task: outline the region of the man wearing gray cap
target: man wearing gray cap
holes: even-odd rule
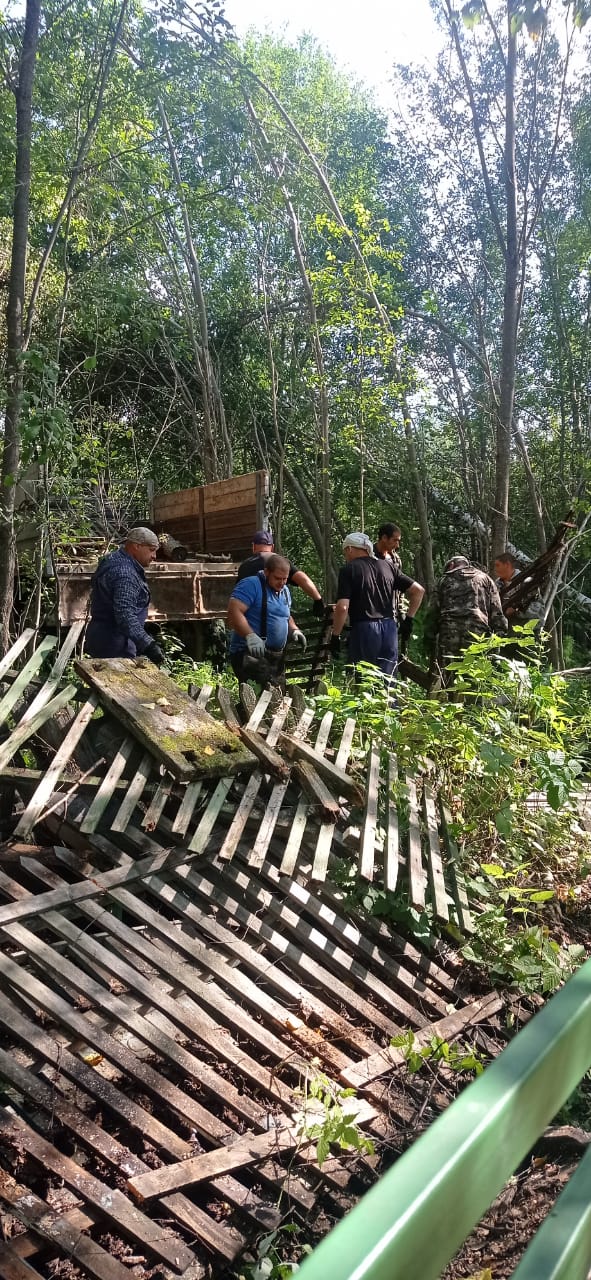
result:
[[[354,531],[344,539],[343,546],[346,563],[339,576],[330,651],[336,656],[340,646],[340,636],[348,615],[350,623],[349,644],[349,660],[355,664],[363,661],[375,665],[387,676],[395,674],[398,657],[398,632],[407,639],[412,629],[412,620],[424,596],[424,588],[398,569],[389,561],[375,557],[372,541],[365,533]],[[408,597],[408,611],[406,617],[398,626],[394,616],[394,599],[397,592]]]
[[[164,662],[164,653],[145,629],[150,596],[144,570],[155,559],[159,543],[156,534],[146,527],[136,527],[130,530],[123,546],[102,560],[92,578],[90,611],[91,617],[85,640],[85,650],[92,657],[104,658],[145,656],[159,666]]]

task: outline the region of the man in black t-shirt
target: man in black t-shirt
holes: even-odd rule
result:
[[[270,554],[274,552],[273,534],[267,530],[260,530],[253,535],[252,544],[252,555],[242,562],[238,571],[238,581],[257,574],[265,568]],[[313,600],[313,614],[318,617],[323,617],[325,612],[325,606],[321,595],[313,581],[290,560],[289,567],[288,586],[298,586]]]
[[[399,551],[402,535],[400,527],[390,521],[379,526],[377,542],[373,546],[374,555],[379,559],[384,559],[391,563],[399,573],[403,573],[402,561]],[[405,615],[402,605],[402,592],[396,591],[394,599],[394,615],[399,625],[402,621]]]
[[[394,675],[398,657],[398,634],[407,639],[412,629],[412,621],[424,595],[424,588],[396,569],[385,559],[374,558],[371,540],[362,532],[352,532],[345,538],[343,546],[346,563],[339,575],[331,645],[332,654],[338,652],[340,636],[348,615],[350,620],[349,657],[354,664],[363,661],[376,665],[385,675]],[[401,592],[408,597],[408,614],[398,627],[393,615],[395,592]]]

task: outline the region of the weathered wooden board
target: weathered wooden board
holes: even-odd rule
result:
[[[242,770],[252,770],[257,762],[238,736],[199,707],[166,673],[144,658],[130,659],[86,659],[75,663],[76,671],[96,692],[101,702],[176,777],[184,781],[200,778],[227,776]]]

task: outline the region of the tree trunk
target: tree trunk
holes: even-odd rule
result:
[[[508,40],[505,77],[505,133],[504,158],[506,209],[506,230],[504,300],[499,387],[499,401],[496,420],[496,441],[495,492],[491,523],[491,562],[503,551],[507,543],[512,426],[514,408],[517,335],[519,313],[519,255],[517,217],[517,181],[515,161],[515,81],[517,54],[517,39],[508,5]]]
[[[16,483],[20,460],[20,424],[23,396],[23,320],[25,297],[31,173],[31,136],[32,100],[41,6],[40,0],[27,0],[24,31],[16,90],[16,149],[12,247],[7,310],[7,342],[6,365],[7,387],[3,451],[0,472],[0,650],[5,653],[10,644],[10,627],[14,594],[15,544],[14,518]]]

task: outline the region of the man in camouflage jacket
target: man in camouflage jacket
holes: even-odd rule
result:
[[[470,642],[472,637],[492,634],[505,635],[507,631],[507,620],[503,612],[498,589],[493,580],[486,572],[471,565],[466,556],[454,556],[445,567],[444,574],[439,584],[430,627],[433,636],[437,635],[437,657],[444,683],[450,683],[449,672],[446,679],[446,667],[451,657],[455,659]]]

